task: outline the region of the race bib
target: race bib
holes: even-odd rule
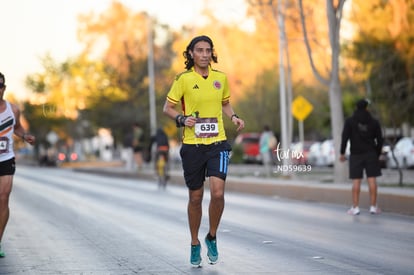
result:
[[[9,140],[6,138],[2,139],[0,139],[0,154],[4,153],[8,153],[9,151]]]
[[[195,134],[197,138],[213,137],[218,136],[219,131],[218,126],[218,122],[217,118],[197,118],[197,121],[195,125]]]

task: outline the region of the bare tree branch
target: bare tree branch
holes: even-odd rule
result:
[[[309,40],[306,26],[304,13],[303,11],[303,7],[302,0],[298,0],[299,4],[300,15],[302,27],[304,35],[304,40],[307,52],[312,70],[315,76],[323,85],[328,86],[329,86],[329,79],[324,78],[319,72],[316,67],[313,60],[312,51],[309,42]]]

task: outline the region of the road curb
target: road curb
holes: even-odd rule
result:
[[[351,184],[324,184],[313,182],[290,180],[278,180],[248,177],[246,178],[242,177],[228,176],[226,182],[226,190],[228,191],[291,199],[296,200],[337,204],[343,205],[346,210],[351,204]],[[378,204],[382,211],[407,215],[414,215],[414,197],[413,192],[408,192],[404,193],[404,189],[399,189],[397,193],[390,192],[391,189],[386,187],[379,187],[378,192]],[[121,177],[146,179],[155,181],[155,176],[152,171],[143,171],[139,172],[115,169],[112,167],[76,167],[71,169],[82,172]],[[360,202],[360,207],[368,209],[369,205],[369,195],[366,184],[361,187]],[[184,182],[182,172],[177,171],[173,171],[170,176],[169,184],[181,185],[184,186]]]

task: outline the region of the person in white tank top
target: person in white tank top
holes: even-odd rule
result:
[[[32,134],[27,133],[20,122],[20,111],[16,105],[10,103],[4,99],[4,94],[6,89],[5,80],[5,76],[0,72],[0,257],[5,257],[5,254],[1,248],[1,242],[9,217],[9,198],[12,188],[13,178],[15,171],[15,158],[13,144],[13,134],[21,138],[26,142],[32,145],[35,143],[35,138]]]

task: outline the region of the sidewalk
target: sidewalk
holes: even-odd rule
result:
[[[351,182],[342,184],[327,182],[326,176],[322,177],[318,180],[313,177],[311,179],[297,178],[284,179],[280,177],[270,178],[261,177],[259,173],[244,174],[239,171],[245,172],[247,168],[231,165],[229,175],[226,181],[226,190],[237,192],[292,199],[297,200],[339,204],[344,206],[344,213],[351,204]],[[388,187],[379,182],[378,193],[378,204],[382,211],[408,215],[414,215],[414,186],[404,187]],[[133,169],[127,169],[121,162],[101,163],[91,164],[74,164],[65,167],[84,172],[133,178],[138,178],[154,180],[156,178],[151,166],[149,165],[140,172]],[[184,185],[182,171],[180,166],[176,165],[171,169],[169,184]],[[361,187],[360,203],[360,207],[368,209],[369,205],[369,197],[367,184],[364,181]]]

